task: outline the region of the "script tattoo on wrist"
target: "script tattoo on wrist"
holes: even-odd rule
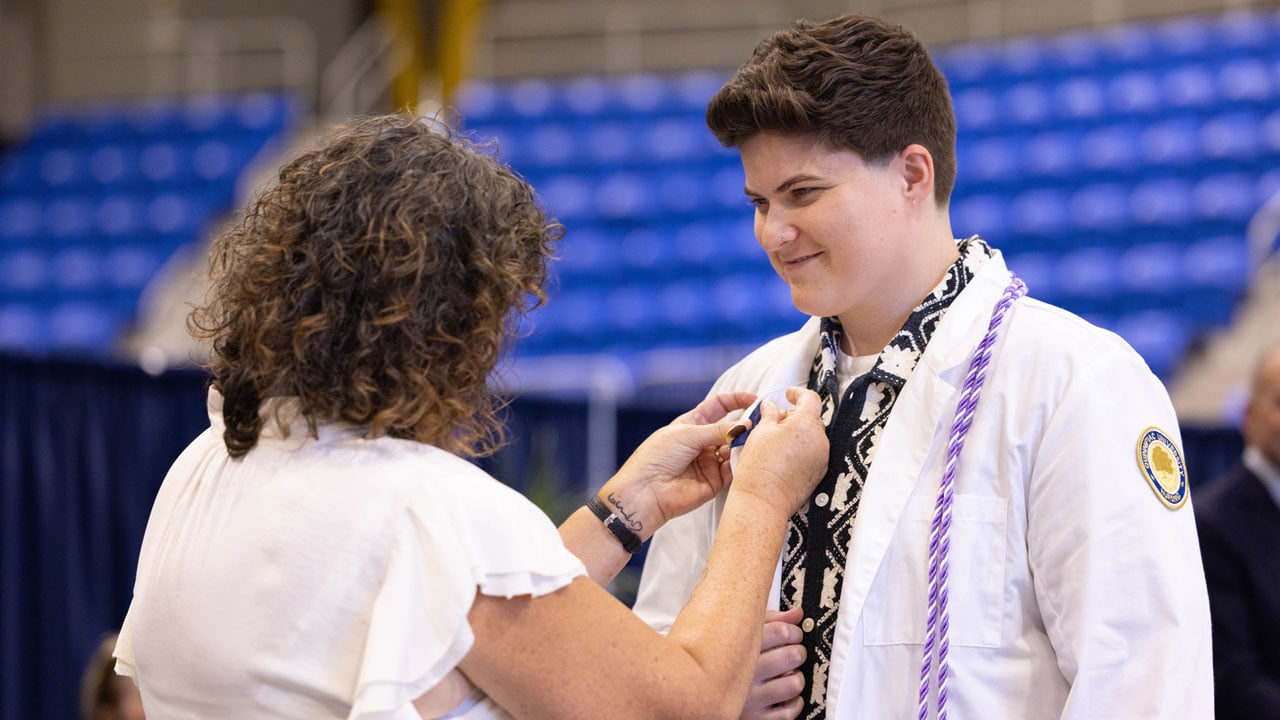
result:
[[[606,498],[611,505],[615,508],[615,515],[624,520],[629,528],[635,532],[639,532],[643,530],[643,523],[639,520],[635,518],[633,513],[627,513],[622,503],[612,491]]]

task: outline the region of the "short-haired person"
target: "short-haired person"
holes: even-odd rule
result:
[[[527,183],[447,130],[403,114],[354,121],[282,169],[278,179],[212,247],[212,301],[193,315],[193,328],[212,339],[209,427],[176,460],[158,493],[142,544],[134,596],[115,651],[119,671],[136,679],[148,716],[159,718],[471,718],[734,717],[748,692],[770,580],[787,522],[822,475],[828,454],[816,394],[793,393],[791,411],[768,407],[731,475],[722,461],[728,412],[752,401],[749,393],[717,394],[647,439],[593,500],[557,530],[533,504],[465,460],[494,448],[502,432],[487,381],[522,311],[541,298],[548,256],[561,227],[547,221]],[[652,631],[602,588],[653,530],[729,486],[723,529],[699,590],[667,638]]]
[[[921,718],[945,711],[962,718],[1208,718],[1212,701],[1208,605],[1175,415],[1163,386],[1132,348],[1115,335],[1024,294],[999,253],[978,236],[955,239],[947,212],[956,170],[956,124],[947,84],[922,44],[909,31],[872,17],[846,15],[820,24],[802,21],[767,38],[710,101],[706,121],[721,143],[739,149],[758,241],[808,321],[797,331],[765,344],[720,376],[711,393],[807,386],[821,396],[831,450],[826,478],[792,521],[772,601],[786,613],[769,613],[756,680],[743,714],[750,717]],[[723,520],[719,498],[660,530],[647,557],[635,611],[659,630],[669,626],[694,587]]]
[[[1246,446],[1240,463],[1222,477],[1213,481],[1197,498],[1196,514],[1212,613],[1216,716],[1219,720],[1264,720],[1280,718],[1280,551],[1280,428],[1280,345],[1266,350],[1256,367],[1241,427]]]

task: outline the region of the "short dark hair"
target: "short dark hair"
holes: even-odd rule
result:
[[[811,135],[833,149],[851,150],[869,162],[884,163],[908,145],[917,142],[929,150],[935,164],[935,197],[940,208],[948,204],[955,178],[956,121],[946,80],[920,41],[908,30],[873,17],[849,14],[821,23],[799,20],[792,28],[779,31],[757,45],[752,57],[711,99],[706,115],[707,125],[725,147],[736,147],[757,134]]]
[[[504,435],[497,414],[502,404],[486,385],[490,374],[513,334],[518,316],[543,301],[548,257],[564,228],[546,218],[527,182],[441,124],[399,113],[362,119],[338,128],[322,145],[281,168],[277,183],[253,201],[242,217],[215,240],[211,253],[212,301],[192,313],[189,323],[194,335],[213,340],[209,363],[215,387],[223,394],[224,441],[231,456],[243,456],[256,444],[262,424],[258,407],[267,397],[296,396],[313,434],[318,422],[335,421],[368,427],[370,433],[430,443],[464,456],[486,455],[499,447]]]

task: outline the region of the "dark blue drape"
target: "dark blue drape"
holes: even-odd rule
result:
[[[119,628],[130,598],[138,549],[154,495],[171,462],[191,439],[206,427],[203,373],[188,370],[152,378],[135,369],[86,362],[35,360],[0,355],[0,720],[76,719],[80,677],[101,634]],[[586,490],[587,408],[578,402],[518,399],[507,414],[512,444],[480,464],[500,479],[530,496],[558,521],[580,503]],[[1238,459],[1241,441],[1233,429],[1183,428],[1185,448],[1193,485],[1209,480]],[[618,415],[617,458],[624,459],[649,433],[686,408],[623,408]],[[627,601],[631,587],[614,588]]]

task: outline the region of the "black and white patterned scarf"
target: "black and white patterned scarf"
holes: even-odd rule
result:
[[[803,719],[824,718],[828,670],[845,565],[855,517],[865,480],[876,452],[877,445],[894,404],[944,314],[993,251],[977,236],[959,243],[960,256],[943,279],[914,311],[900,330],[879,355],[871,371],[855,379],[840,398],[837,372],[842,326],[834,316],[822,319],[820,344],[810,372],[808,387],[818,393],[822,401],[822,417],[831,444],[828,472],[806,505],[791,520],[784,557],[781,601],[782,609],[803,606],[805,622],[804,643],[808,652],[801,670],[805,679]]]

